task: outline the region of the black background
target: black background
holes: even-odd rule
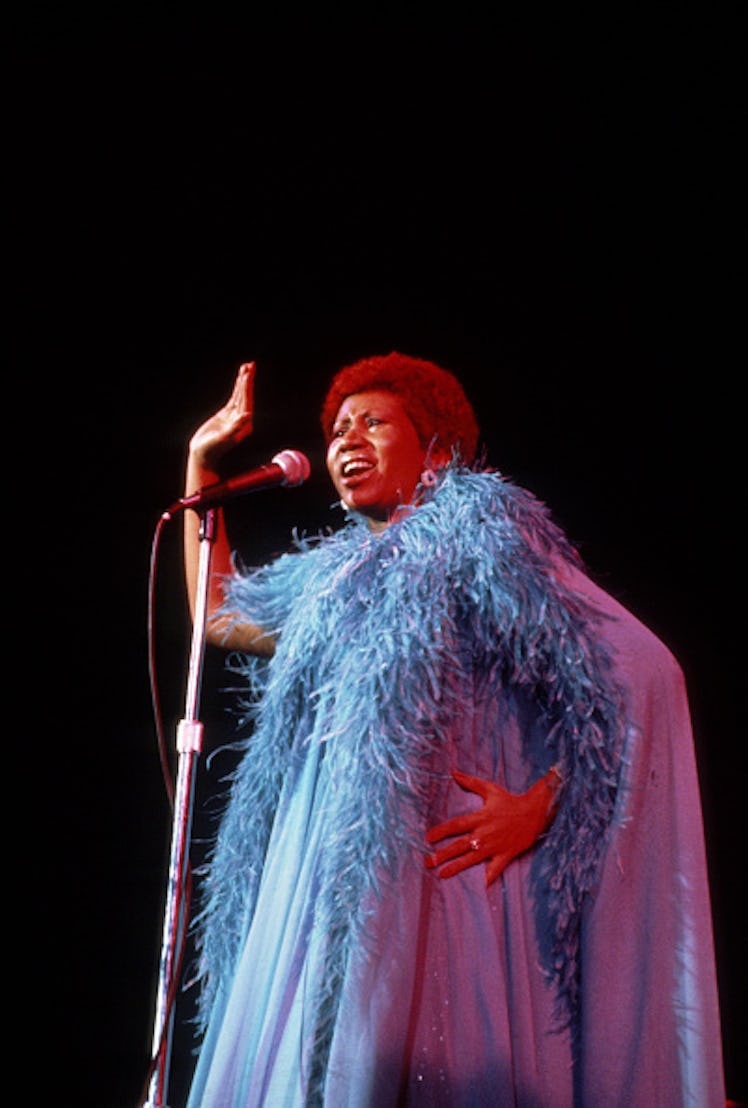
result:
[[[159,513],[179,495],[187,436],[227,396],[239,361],[257,360],[257,435],[231,462],[237,470],[266,461],[282,446],[304,449],[316,471],[304,489],[264,493],[231,506],[235,542],[259,558],[285,545],[293,524],[314,531],[337,521],[324,471],[316,414],[331,371],[365,354],[401,349],[457,371],[477,409],[490,462],[544,498],[581,549],[594,575],[674,649],[688,678],[705,812],[729,1093],[745,1095],[744,811],[743,620],[744,228],[741,211],[745,104],[737,26],[695,9],[671,8],[642,18],[526,19],[402,13],[231,19],[34,11],[15,21],[5,47],[9,334],[6,460],[10,482],[29,477],[7,541],[24,582],[9,587],[28,645],[19,653],[21,734],[15,731],[9,854],[20,855],[25,1010],[16,1029],[32,1050],[31,1103],[133,1107],[148,1063],[170,819],[161,782],[148,690],[146,604],[151,539]],[[178,526],[167,527],[155,590],[157,658],[169,743],[181,711],[189,629],[181,592]],[[208,653],[203,703],[210,750],[230,734],[219,659]],[[191,1062],[180,1032],[175,1053],[175,1108]]]

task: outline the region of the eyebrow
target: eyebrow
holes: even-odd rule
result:
[[[374,416],[379,419],[382,414],[381,409],[368,407],[360,413],[354,413],[354,415],[360,415],[361,418],[366,418],[370,416]],[[333,428],[352,421],[353,416],[348,412],[345,416],[336,418],[333,424]]]

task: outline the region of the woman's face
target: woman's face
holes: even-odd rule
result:
[[[327,455],[328,472],[344,505],[365,515],[373,527],[386,526],[400,507],[411,503],[423,469],[426,451],[421,445],[415,428],[396,394],[381,390],[372,390],[351,395],[344,400],[337,414]]]

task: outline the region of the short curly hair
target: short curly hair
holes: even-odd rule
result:
[[[431,362],[393,351],[389,354],[369,357],[342,368],[333,378],[322,407],[321,422],[326,441],[330,442],[335,419],[340,406],[348,396],[370,390],[382,390],[394,393],[400,398],[424,448],[439,447],[450,453],[457,452],[461,461],[469,465],[474,461],[478,443],[479,429],[473,409],[460,383],[452,373]]]

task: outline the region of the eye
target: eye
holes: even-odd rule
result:
[[[374,427],[380,425],[383,421],[382,419],[374,416],[368,416],[367,419],[367,427]]]

